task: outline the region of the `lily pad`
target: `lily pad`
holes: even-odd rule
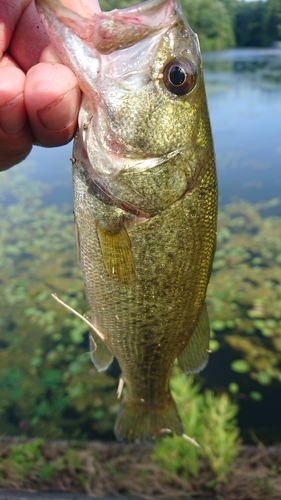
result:
[[[250,366],[248,362],[244,360],[240,359],[241,360],[236,360],[231,363],[231,369],[236,372],[239,373],[248,373],[250,370]]]

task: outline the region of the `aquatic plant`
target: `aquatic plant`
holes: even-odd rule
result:
[[[45,487],[51,484],[59,476],[67,476],[69,489],[83,489],[86,479],[86,475],[83,470],[84,465],[76,449],[66,446],[62,453],[58,453],[49,449],[49,453],[45,452],[46,442],[42,438],[38,438],[32,441],[12,444],[8,448],[6,452],[2,453],[0,460],[0,486],[9,487],[27,488],[32,484],[33,488],[40,488],[43,483]]]
[[[227,205],[220,211],[218,237],[218,245],[213,272],[208,292],[208,301],[213,333],[211,345],[214,351],[221,345],[226,344],[237,353],[237,359],[232,362],[231,369],[236,372],[246,374],[261,385],[268,385],[273,380],[281,383],[281,276],[280,199],[275,199],[268,202],[253,204],[242,201],[238,203]],[[237,387],[232,384],[231,389],[236,393]],[[252,394],[253,399],[259,399],[258,394]]]
[[[167,439],[156,442],[155,451],[152,458],[160,463],[165,469],[174,474],[178,474],[182,477],[198,476],[203,461],[207,462],[213,472],[217,483],[226,481],[232,465],[238,453],[239,433],[236,422],[238,407],[231,402],[227,394],[215,395],[210,389],[202,392],[199,385],[194,382],[192,377],[188,377],[176,371],[171,382],[171,388],[187,435],[196,440],[200,447],[195,446],[182,437],[176,436],[171,440]]]
[[[83,437],[112,434],[113,424],[117,407],[115,390],[116,379],[107,374],[97,374],[90,361],[87,329],[86,325],[61,307],[51,297],[51,293],[55,292],[70,305],[83,313],[88,311],[84,295],[82,278],[76,260],[73,218],[70,206],[43,206],[42,197],[51,188],[29,178],[21,171],[8,172],[1,175],[0,203],[1,217],[0,252],[1,299],[0,308],[0,369],[0,420],[1,432],[5,434],[16,434],[39,435],[43,437]]]
[[[188,481],[180,475],[168,471],[151,459],[152,445],[126,445],[118,443],[96,441],[83,443],[74,441],[28,440],[20,438],[6,438],[0,436],[0,489],[27,490],[72,492],[73,497],[79,496],[73,492],[84,492],[95,497],[120,495],[141,498],[167,498],[171,499],[186,498],[225,498],[235,500],[247,499],[256,500],[280,500],[281,496],[280,474],[281,470],[280,451],[277,447],[250,447],[241,449],[226,482],[218,482],[210,467],[204,466],[202,457],[200,473],[196,478],[190,477]],[[168,439],[169,444],[174,440]]]
[[[119,403],[116,398],[116,367],[107,373],[97,373],[90,362],[87,326],[53,300],[50,294],[56,292],[60,298],[82,313],[87,313],[81,274],[76,261],[73,221],[70,205],[43,204],[52,188],[45,183],[32,179],[29,166],[23,165],[8,172],[1,173],[0,200],[1,221],[0,242],[0,271],[1,291],[0,314],[0,425],[2,434],[66,438],[71,437],[84,438],[102,436],[113,437],[113,426]],[[221,346],[227,345],[233,354],[230,370],[254,381],[262,387],[249,390],[248,396],[258,402],[262,397],[263,388],[273,382],[278,385],[281,380],[281,268],[280,210],[279,200],[255,205],[245,202],[228,205],[220,210],[217,252],[207,298],[212,329],[211,347],[215,355]],[[234,379],[227,388],[238,397],[243,390]],[[187,433],[193,436],[193,429],[189,420]]]

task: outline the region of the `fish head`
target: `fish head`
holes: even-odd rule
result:
[[[199,44],[198,39],[183,16],[178,0],[150,0],[134,7],[108,12],[91,12],[84,7],[83,15],[68,8],[58,0],[36,0],[48,33],[63,62],[74,71],[84,95],[79,118],[81,157],[87,159],[90,176],[100,182],[110,182],[110,189],[114,190],[112,179],[118,179],[119,189],[121,177],[126,184],[137,185],[137,190],[143,192],[151,207],[153,198],[154,211],[161,210],[180,198],[194,183],[202,166],[198,159],[201,150],[212,147]],[[138,199],[134,199],[137,204],[142,202]]]

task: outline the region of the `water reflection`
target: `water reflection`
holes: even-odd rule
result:
[[[279,82],[281,77],[281,50],[276,48],[267,49],[238,49],[212,53],[207,53],[203,55],[205,73],[208,71],[213,74],[222,74],[226,72],[243,73],[243,78],[257,79],[262,83],[263,79],[267,85],[272,81]],[[269,82],[268,79],[269,74],[270,75]]]
[[[65,146],[58,148],[45,149],[47,148],[34,147],[26,162],[22,164],[28,166],[33,166],[33,172],[32,177],[52,185],[52,189],[44,197],[45,202],[49,204],[54,203],[68,203],[72,204],[72,192],[71,169],[71,164],[70,159],[72,155],[72,142]]]
[[[254,50],[235,50],[218,53],[206,54],[204,58],[205,79],[207,88],[209,107],[216,150],[221,204],[243,198],[255,202],[262,200],[267,200],[280,194],[281,188],[281,173],[280,164],[281,142],[280,138],[281,118],[281,51],[276,49],[264,50]]]

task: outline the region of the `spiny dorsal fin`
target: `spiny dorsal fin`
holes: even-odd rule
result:
[[[109,276],[121,286],[128,286],[131,284],[134,274],[134,264],[131,246],[131,241],[123,223],[118,223],[116,232],[109,231],[97,223],[97,231],[101,247],[104,264],[108,272]]]
[[[203,305],[203,306],[194,331],[188,343],[178,357],[178,362],[180,367],[184,373],[194,373],[198,372],[204,368],[207,363],[208,359],[209,340],[210,330],[209,322],[206,304]]]

